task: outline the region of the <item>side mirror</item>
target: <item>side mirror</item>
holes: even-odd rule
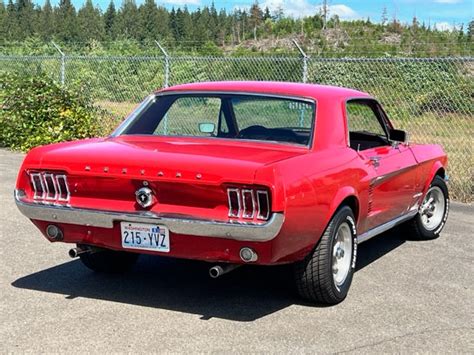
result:
[[[212,134],[214,132],[215,128],[215,124],[211,123],[200,123],[199,126],[199,131],[202,133]]]
[[[391,129],[389,133],[389,139],[393,141],[405,143],[406,142],[408,138],[408,134],[404,131],[403,130]]]

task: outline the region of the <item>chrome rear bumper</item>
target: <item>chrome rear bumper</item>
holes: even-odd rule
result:
[[[208,237],[214,237],[238,240],[241,241],[257,241],[261,242],[270,240],[276,237],[280,230],[284,221],[284,217],[283,213],[274,213],[268,222],[263,224],[228,222],[222,222],[210,220],[203,220],[187,218],[162,216],[151,212],[142,212],[128,213],[98,210],[73,208],[68,206],[51,205],[36,203],[32,203],[23,201],[17,191],[15,191],[15,201],[21,213],[30,219],[56,223],[60,223],[107,228],[113,228],[115,222],[123,221],[132,222],[156,224],[166,226],[171,232],[179,234]]]

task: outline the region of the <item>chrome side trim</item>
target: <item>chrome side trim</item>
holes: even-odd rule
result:
[[[280,231],[284,221],[284,217],[283,213],[274,213],[268,222],[262,224],[230,222],[222,222],[210,220],[202,220],[186,218],[161,216],[157,214],[149,212],[126,213],[88,209],[81,209],[65,206],[53,205],[25,202],[21,200],[21,194],[15,190],[15,199],[17,206],[22,214],[31,219],[52,222],[107,228],[113,228],[115,221],[122,221],[157,224],[165,226],[172,232],[178,234],[208,237],[213,237],[246,241],[257,241],[261,242],[268,241],[276,237]]]
[[[402,223],[414,217],[418,213],[418,209],[415,209],[390,221],[376,227],[362,234],[357,237],[357,242],[360,243],[364,242],[390,229],[401,223]]]

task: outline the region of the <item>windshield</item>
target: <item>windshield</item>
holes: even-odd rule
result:
[[[181,136],[238,139],[281,142],[305,145],[309,145],[314,124],[315,110],[314,102],[303,99],[296,99],[268,96],[244,94],[171,94],[155,96],[139,107],[117,131],[115,135],[136,135]]]

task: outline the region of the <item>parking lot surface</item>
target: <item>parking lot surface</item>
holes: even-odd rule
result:
[[[294,294],[289,267],[242,267],[214,281],[207,276],[209,264],[158,257],[142,257],[133,271],[123,275],[97,275],[66,255],[70,245],[48,243],[32,224],[16,209],[12,194],[22,155],[0,149],[0,352],[187,352],[249,352],[360,353],[401,352],[474,353],[474,206],[453,203],[447,224],[439,240],[416,242],[397,232],[390,232],[359,245],[357,270],[347,299],[337,306],[325,307],[304,303]]]

